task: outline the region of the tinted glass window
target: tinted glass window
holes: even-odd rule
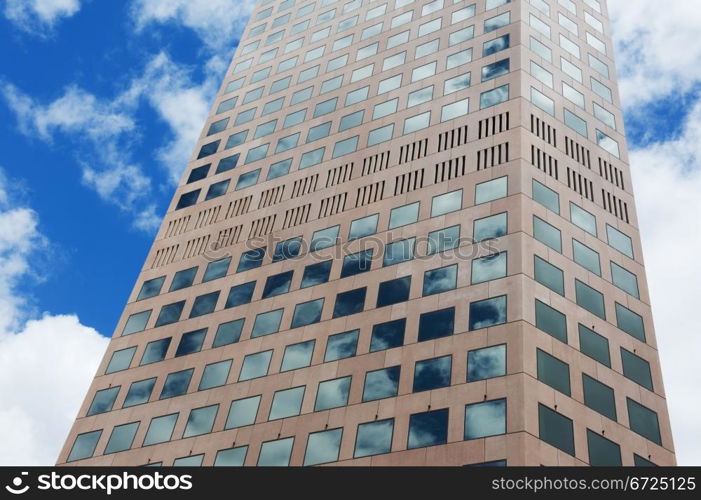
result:
[[[186,438],[200,435],[210,433],[212,430],[216,416],[218,411],[219,405],[210,405],[212,406],[194,409],[190,412],[182,438]]]
[[[335,318],[354,314],[363,311],[365,302],[367,288],[365,287],[337,294],[334,306],[333,318]]]
[[[212,347],[214,348],[238,342],[244,322],[243,318],[220,324],[218,327]]]
[[[196,297],[191,310],[189,318],[192,318],[212,313],[215,310],[220,293],[221,292],[217,291]]]
[[[405,319],[399,319],[388,322],[378,324],[373,327],[370,348],[370,352],[388,349],[400,346],[404,344]]]
[[[338,460],[343,429],[339,428],[330,430],[322,431],[309,434],[304,461],[304,465],[308,466],[332,462],[334,462]]]
[[[646,340],[643,317],[628,309],[620,304],[616,303],[615,305],[616,311],[617,327],[644,343]]]
[[[475,221],[473,227],[473,238],[474,242],[478,242],[493,238],[498,238],[507,234],[507,212],[480,219]]]
[[[501,278],[506,276],[507,268],[507,252],[502,252],[500,253],[486,256],[472,261],[472,270],[471,283],[476,284]]]
[[[319,322],[321,318],[324,301],[323,298],[295,305],[295,308],[292,321],[291,328],[296,328]]]
[[[320,411],[347,405],[351,381],[351,376],[340,378],[319,383],[316,399],[314,411]]]
[[[497,400],[489,401],[466,405],[465,410],[465,426],[464,439],[466,440],[482,438],[506,433],[506,399],[501,399]]]
[[[409,300],[409,295],[411,280],[411,276],[404,277],[380,283],[378,291],[377,307],[382,307]]]
[[[299,415],[305,390],[305,386],[293,388],[284,390],[276,391],[273,397],[269,416],[268,420],[272,420],[290,417],[291,416]]]
[[[570,382],[570,374],[569,365],[542,350],[537,349],[537,372],[538,380],[569,396],[571,395]]]
[[[564,296],[565,292],[564,285],[564,274],[561,270],[538,256],[535,256],[534,265],[534,274],[535,280],[557,293]]]
[[[114,427],[111,435],[105,449],[104,454],[116,453],[130,449],[139,426],[140,422],[135,422],[127,424]]]
[[[622,466],[620,446],[612,441],[588,429],[587,430],[587,441],[589,453],[589,464],[592,466]]]
[[[232,365],[232,359],[206,365],[201,379],[199,385],[198,390],[204,390],[225,385]]]
[[[273,441],[269,441],[262,444],[258,460],[258,466],[271,466],[284,467],[288,466],[293,445],[294,438],[290,437]]]
[[[583,381],[584,399],[585,405],[615,421],[617,414],[616,412],[615,397],[613,389],[603,384],[590,376],[583,374]]]
[[[267,249],[263,248],[259,248],[250,250],[242,253],[238,264],[236,272],[241,272],[252,269],[257,268],[261,266]]]
[[[355,356],[356,352],[359,333],[359,329],[332,335],[328,337],[324,360],[324,362],[328,362]]]
[[[220,278],[226,276],[231,260],[231,256],[226,258],[222,259],[209,263],[204,274],[202,281],[205,282]]]
[[[255,422],[259,407],[261,396],[254,396],[246,398],[232,401],[226,423],[225,429],[231,429],[251,425]]]
[[[272,350],[247,355],[244,359],[240,375],[239,376],[239,381],[247,380],[264,376],[267,374],[272,354]]]
[[[216,467],[223,466],[243,466],[248,450],[248,446],[242,446],[218,451],[213,465]]]
[[[134,355],[136,351],[136,346],[113,352],[109,363],[105,371],[105,374],[109,374],[127,369],[130,365]]]
[[[245,304],[250,303],[254,292],[256,282],[254,281],[249,282],[234,286],[230,290],[225,304],[225,308],[230,308]]]
[[[146,347],[140,363],[140,365],[144,365],[163,360],[167,352],[171,342],[171,338],[160,339],[148,343]]]
[[[280,370],[282,372],[309,366],[311,362],[315,344],[315,340],[311,340],[286,346]]]
[[[424,272],[423,293],[424,296],[445,292],[456,288],[458,266],[456,264],[428,271]]]
[[[443,444],[447,443],[448,419],[448,409],[443,409],[439,410],[431,411],[411,415],[409,423],[408,449],[418,448]]]
[[[201,351],[202,346],[207,332],[207,328],[185,333],[183,334],[180,341],[175,354],[175,358],[181,356]]]
[[[501,296],[470,303],[469,316],[469,330],[475,330],[506,323],[506,307],[507,305],[506,296]]]
[[[267,335],[278,332],[280,327],[280,324],[284,310],[283,308],[263,313],[259,313],[256,317],[250,338],[254,338]]]
[[[293,275],[293,271],[289,271],[268,277],[265,284],[262,295],[262,299],[286,293],[289,291]]]
[[[351,240],[360,238],[374,234],[376,232],[379,215],[375,214],[363,218],[352,221],[349,232],[348,240]]]
[[[584,354],[609,367],[611,366],[610,361],[610,355],[608,339],[579,323],[578,327],[579,331],[580,351]]]
[[[156,295],[160,294],[163,284],[165,280],[165,276],[161,276],[150,280],[144,281],[141,288],[136,300],[141,300],[156,296]]]
[[[651,391],[653,391],[653,385],[651,372],[649,363],[642,358],[623,348],[621,348],[621,356],[624,376],[632,380]]]
[[[455,248],[460,244],[460,226],[456,225],[451,227],[428,233],[428,240],[427,253],[430,255]]]
[[[130,315],[126,322],[125,326],[123,330],[122,335],[129,335],[135,333],[141,332],[145,329],[149,319],[152,311],[148,310]]]
[[[660,445],[661,445],[661,439],[659,427],[659,423],[657,413],[628,398],[627,399],[627,404],[630,427],[633,431]]]
[[[450,335],[452,335],[454,331],[455,308],[449,308],[421,314],[419,321],[418,342],[425,341]]]
[[[185,304],[185,300],[174,303],[166,305],[162,307],[158,317],[154,326],[157,327],[177,322],[180,318]]]
[[[87,415],[88,416],[111,411],[117,396],[120,390],[120,386],[110,388],[97,391],[94,396],[93,400],[88,410]]]
[[[102,434],[102,430],[99,430],[81,434],[77,436],[66,462],[68,462],[80,460],[92,457],[98,442]]]
[[[305,267],[300,288],[304,288],[324,283],[328,281],[333,261],[329,260],[315,264],[312,264]]]
[[[535,303],[536,327],[564,343],[567,343],[567,329],[566,316],[560,312],[544,303],[536,299]]]
[[[373,249],[367,249],[356,253],[348,255],[344,257],[341,272],[341,278],[356,275],[370,270],[372,263]]]
[[[397,241],[390,243],[386,246],[383,261],[383,266],[388,266],[411,260],[414,258],[414,251],[415,237],[403,240]]]
[[[362,401],[364,402],[382,399],[396,396],[398,392],[399,381],[401,366],[392,367],[371,371],[366,373]]]
[[[184,394],[187,392],[194,370],[193,368],[169,374],[167,377],[161,392],[159,399],[165,399],[179,396]]]
[[[557,412],[539,403],[539,433],[540,439],[553,446],[573,456],[575,452],[573,428],[572,420]]]
[[[578,305],[603,319],[606,319],[604,297],[601,293],[576,279],[575,281],[576,300]]]
[[[388,419],[360,424],[358,427],[354,453],[354,458],[376,455],[390,452],[393,432],[394,419]]]
[[[177,272],[174,276],[170,286],[169,291],[174,291],[188,287],[192,285],[198,268],[196,266],[191,268],[187,269]]]
[[[452,356],[444,356],[442,357],[417,362],[415,366],[413,386],[413,392],[417,392],[439,388],[446,387],[450,385],[452,363]]]
[[[301,237],[296,237],[280,242],[276,245],[272,259],[273,262],[276,262],[296,257],[299,255],[301,249],[302,239]]]
[[[134,406],[148,402],[150,398],[156,381],[156,377],[139,381],[132,383],[123,404],[123,408]]]
[[[176,423],[179,415],[178,413],[153,418],[150,423],[143,445],[144,446],[170,441]]]
[[[472,382],[502,376],[506,374],[506,345],[499,345],[470,351],[468,352],[467,369],[467,381]]]

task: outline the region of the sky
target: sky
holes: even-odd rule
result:
[[[0,345],[0,465],[53,464],[95,372],[212,103],[255,0],[0,0]],[[688,0],[667,0],[661,9],[658,0],[636,0],[633,10],[628,0],[609,0],[621,93],[625,112],[635,192],[662,365],[679,464],[701,465],[701,402],[697,395],[701,377],[695,367],[701,354],[701,329],[693,314],[701,297],[701,101],[701,45],[698,41],[701,11]]]

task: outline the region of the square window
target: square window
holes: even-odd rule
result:
[[[274,310],[257,314],[251,334],[251,338],[256,338],[262,336],[269,335],[278,332],[280,327],[280,324],[284,310],[284,308]]]
[[[662,444],[657,413],[629,398],[626,397],[630,429],[634,432],[661,446]]]
[[[535,304],[536,327],[541,330],[564,343],[567,343],[567,326],[566,317],[563,313],[536,299]]]
[[[128,369],[136,351],[136,346],[127,348],[113,352],[104,374],[109,374]]]
[[[563,271],[541,258],[535,255],[534,270],[534,279],[538,282],[555,292],[563,296],[565,295],[564,282],[564,275]]]
[[[614,390],[608,386],[591,377],[586,374],[582,374],[583,382],[584,402],[586,406],[598,412],[614,421],[617,419]]]
[[[328,337],[324,359],[324,363],[355,356],[357,348],[357,344],[359,335],[359,329],[332,335]]]
[[[312,433],[310,433],[308,438],[304,461],[304,466],[309,466],[338,461],[343,428],[337,429],[328,430]]]
[[[299,415],[300,413],[305,390],[305,386],[301,386],[299,387],[276,391],[273,397],[268,421]]]
[[[141,422],[133,422],[131,423],[115,426],[110,436],[104,452],[105,455],[124,451],[131,449],[135,436]]]
[[[467,358],[467,382],[473,382],[502,376],[506,375],[506,345],[498,345],[470,351],[469,350]]]
[[[289,291],[294,271],[285,272],[270,276],[267,278],[261,298],[263,299],[287,293]]]
[[[389,349],[403,345],[404,341],[405,326],[406,320],[403,318],[379,324],[373,326],[370,347],[370,352],[374,352]]]
[[[391,451],[392,438],[393,434],[394,418],[370,422],[358,425],[354,453],[354,458],[358,458],[388,453]]]
[[[646,340],[643,317],[618,303],[615,304],[616,312],[616,319],[618,328],[641,341],[646,343]]]
[[[427,412],[412,414],[409,421],[408,449],[412,449],[438,445],[446,444],[447,440],[449,411],[447,408]]]
[[[250,303],[253,295],[256,283],[255,281],[249,282],[234,286],[230,290],[225,305],[225,309],[235,307],[241,305]]]
[[[621,348],[621,356],[624,376],[651,391],[654,391],[653,386],[651,370],[648,362],[642,358],[623,348]]]
[[[498,238],[507,234],[507,212],[480,219],[474,221],[473,230],[473,240],[475,243],[494,238]]]
[[[547,246],[560,253],[562,253],[562,243],[560,230],[536,216],[534,214],[533,219],[533,232],[534,238]]]
[[[304,288],[324,283],[328,281],[333,262],[331,259],[317,264],[312,264],[305,267],[300,288]]]
[[[541,440],[573,456],[575,453],[573,424],[572,420],[557,412],[539,403],[539,435]]]
[[[183,334],[176,350],[175,357],[178,357],[198,352],[201,350],[207,332],[207,328],[203,328],[195,331],[188,332]]]
[[[189,317],[192,318],[212,313],[215,309],[220,293],[219,291],[216,291],[196,297],[193,304]]]
[[[506,399],[495,400],[466,405],[465,410],[465,425],[464,440],[477,439],[506,433]]]
[[[272,258],[272,262],[276,262],[297,257],[300,252],[302,244],[302,239],[300,236],[279,242],[276,246]]]
[[[455,308],[449,308],[421,314],[419,322],[418,341],[425,341],[452,335],[454,331]]]
[[[598,291],[578,280],[575,280],[575,284],[576,300],[577,304],[590,312],[603,319],[606,319],[604,296]]]
[[[295,305],[295,308],[291,325],[291,328],[296,328],[320,322],[324,303],[324,299],[322,298]]]
[[[588,429],[587,430],[587,441],[589,453],[589,464],[592,466],[622,466],[620,446],[612,441]]]
[[[428,233],[427,254],[430,255],[455,248],[460,244],[460,225],[450,227]]]
[[[206,365],[201,379],[199,385],[198,390],[204,390],[225,385],[228,378],[233,361],[231,359],[219,362],[213,363]]]
[[[95,449],[102,434],[103,430],[96,430],[96,431],[80,434],[76,437],[66,462],[71,462],[90,458],[94,455]]]
[[[381,282],[379,286],[376,307],[383,307],[406,301],[409,299],[409,295],[411,282],[411,276],[407,276],[397,279]]]
[[[500,296],[470,303],[469,312],[469,330],[471,331],[498,325],[506,323],[507,315],[507,300],[506,296]]]
[[[94,396],[91,404],[87,412],[86,416],[90,416],[111,411],[118,394],[122,386],[117,386],[97,391]]]
[[[347,405],[351,382],[351,376],[320,382],[318,388],[315,404],[314,411],[320,411],[345,406]]]
[[[251,354],[245,356],[240,374],[238,380],[239,382],[260,377],[267,375],[268,370],[273,350],[269,350],[267,351]]]
[[[290,458],[294,441],[294,437],[292,437],[270,441],[262,443],[257,464],[259,466],[266,466],[285,467],[289,466]]]
[[[435,217],[456,211],[462,208],[462,188],[442,195],[434,196],[432,200],[431,217]]]
[[[471,284],[477,284],[505,277],[507,273],[507,252],[502,252],[500,253],[487,256],[472,261]]]
[[[337,225],[332,227],[316,231],[313,234],[310,246],[310,251],[313,252],[336,245],[338,242],[339,228],[341,226]]]
[[[431,295],[451,290],[456,288],[457,280],[457,272],[458,268],[457,264],[456,264],[424,272],[423,291],[423,296]]]
[[[194,370],[192,367],[191,369],[183,370],[178,372],[170,373],[167,377],[159,397],[160,400],[171,398],[183,395],[187,392]]]
[[[129,316],[127,320],[124,328],[122,332],[122,336],[124,336],[143,331],[145,329],[151,314],[152,310],[149,310],[137,313],[136,313]]]
[[[190,437],[211,433],[218,410],[219,404],[191,410],[187,422],[183,436],[184,439]]]
[[[399,365],[387,368],[371,371],[366,373],[362,401],[365,402],[394,397],[398,395],[399,380],[401,368]]]
[[[416,362],[414,371],[413,392],[418,392],[450,386],[451,378],[452,360],[452,356],[448,355],[442,357]]]
[[[315,344],[315,340],[310,340],[308,341],[302,342],[286,346],[285,349],[280,370],[282,372],[310,366]]]
[[[143,282],[142,286],[136,300],[142,300],[156,296],[160,294],[163,284],[165,280],[165,275],[157,278],[151,279]]]
[[[154,326],[155,327],[163,326],[177,322],[180,319],[185,302],[184,300],[178,302],[166,305],[162,307],[158,317]]]
[[[141,366],[156,362],[162,361],[165,357],[171,342],[171,337],[150,342],[147,344],[143,354],[139,365]]]
[[[570,375],[569,365],[542,350],[537,349],[537,374],[538,380],[548,385],[558,391],[568,396],[571,396]]]
[[[225,426],[225,429],[231,429],[251,425],[255,422],[257,415],[261,398],[261,395],[241,399],[232,401]]]

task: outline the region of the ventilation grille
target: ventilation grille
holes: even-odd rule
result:
[[[291,198],[295,198],[313,193],[317,188],[319,174],[315,174],[310,176],[300,179],[294,181],[292,191]]]
[[[371,174],[388,168],[389,164],[390,153],[391,152],[387,151],[364,158],[363,163],[362,174],[363,176]]]
[[[196,221],[193,229],[199,229],[215,223],[221,210],[222,206],[220,205],[218,206],[209,208],[198,212]]]
[[[352,162],[332,169],[327,172],[327,177],[325,187],[328,188],[347,181],[351,179],[353,175],[354,163]]]
[[[482,170],[500,165],[509,161],[509,143],[507,142],[477,151],[477,171]]]
[[[173,220],[171,220],[168,224],[164,237],[167,238],[175,236],[182,234],[187,231],[188,226],[191,219],[191,215],[187,215],[180,218]]]
[[[273,205],[279,203],[282,199],[284,195],[285,189],[285,185],[282,185],[266,190],[261,193],[261,197],[259,201],[258,208],[259,209],[265,208]]]
[[[400,195],[417,190],[422,188],[424,184],[424,169],[409,172],[395,177],[394,196]]]
[[[466,156],[464,155],[435,164],[434,179],[435,184],[463,176],[466,174]]]
[[[309,214],[311,209],[311,203],[286,210],[285,213],[282,229],[287,229],[308,222],[309,218]]]
[[[566,136],[565,139],[565,149],[567,155],[578,163],[590,169],[591,169],[590,151],[572,139]]]
[[[187,241],[182,259],[188,259],[192,257],[198,256],[205,252],[209,243],[210,239],[210,235],[200,237],[196,238]]]
[[[558,161],[554,158],[533,145],[531,147],[531,161],[532,165],[554,178],[559,180]]]
[[[439,134],[438,139],[438,152],[440,152],[457,147],[467,143],[467,137],[468,127],[465,125]]]
[[[237,217],[248,213],[251,204],[252,198],[252,194],[243,198],[238,199],[230,202],[227,208],[225,219],[228,219],[233,217]]]
[[[598,159],[599,167],[599,174],[609,182],[622,189],[625,190],[625,185],[623,171],[614,166],[610,163],[600,158]]]
[[[400,147],[399,165],[422,158],[427,155],[428,145],[428,139],[426,138]]]
[[[250,239],[266,235],[273,231],[276,218],[276,213],[253,221],[249,232],[248,239]]]
[[[238,225],[219,231],[217,238],[216,243],[217,248],[222,248],[230,246],[238,243],[244,225]]]
[[[157,250],[151,265],[151,269],[153,269],[164,266],[170,264],[174,261],[177,254],[179,248],[179,244],[175,244],[168,247],[161,249]]]
[[[379,201],[383,199],[385,185],[385,181],[381,181],[358,188],[357,191],[355,206],[356,208],[362,206]]]
[[[585,177],[568,167],[567,170],[567,183],[569,187],[580,195],[588,199],[593,202],[594,200],[593,183]]]
[[[347,197],[347,193],[344,192],[327,198],[322,199],[318,215],[318,218],[322,218],[326,217],[331,216],[344,211]]]
[[[627,223],[630,223],[627,203],[622,200],[606,190],[602,189],[603,207],[610,213]]]
[[[505,112],[479,121],[478,126],[478,138],[481,139],[509,130],[510,126],[509,122],[510,120],[510,112]]]
[[[547,143],[552,146],[557,147],[557,132],[555,128],[547,124],[539,118],[531,114],[531,132]]]

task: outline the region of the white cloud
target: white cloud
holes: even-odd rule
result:
[[[701,351],[701,337],[693,313],[701,296],[701,268],[698,257],[701,253],[701,233],[698,228],[701,217],[701,206],[698,202],[701,184],[701,97],[695,92],[701,86],[701,46],[698,42],[698,27],[701,23],[701,12],[695,2],[670,0],[661,5],[656,0],[637,0],[633,9],[628,0],[609,0],[619,71],[619,84],[628,122],[640,129],[648,129],[644,139],[651,143],[641,146],[631,145],[631,165],[657,336],[678,462],[683,465],[701,465],[701,428],[698,423],[701,412],[701,405],[695,395],[701,383],[701,375],[694,369]],[[678,127],[679,123],[669,123],[670,131],[679,130],[677,135],[665,141],[658,140],[659,132],[648,124],[660,122],[652,116],[648,104],[666,99],[679,99],[683,96],[689,101],[683,107],[689,110],[686,120]]]
[[[231,43],[242,31],[248,17],[256,4],[256,0],[239,0],[235,1],[227,0],[134,0],[132,6],[133,15],[137,23],[137,28],[142,29],[150,23],[175,23],[194,30],[197,34],[210,48],[221,49],[228,51],[232,49]]]
[[[46,33],[45,29],[51,29],[59,20],[71,17],[77,13],[81,7],[80,0],[4,0],[5,5],[3,12],[4,16],[18,27],[26,31],[33,32],[40,35]]]
[[[38,215],[30,208],[13,205],[13,194],[7,191],[8,182],[0,169],[0,393],[3,399],[0,414],[0,465],[50,465],[54,463],[108,343],[108,339],[101,336],[93,329],[82,325],[75,315],[56,315],[45,314],[39,318],[30,318],[29,300],[18,293],[19,285],[32,279],[32,259],[47,248],[46,239],[38,232]]]

